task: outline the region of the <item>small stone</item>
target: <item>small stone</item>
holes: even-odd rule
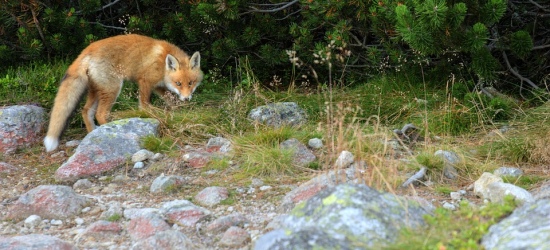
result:
[[[51,225],[58,226],[63,225],[63,221],[61,220],[52,219],[50,222]]]
[[[67,141],[65,145],[65,146],[70,148],[75,147],[76,147],[82,142],[79,140],[70,140],[72,141]]]
[[[462,197],[461,193],[459,192],[451,192],[450,195],[452,200],[456,201],[460,201]]]
[[[151,160],[156,161],[157,161],[161,160],[164,156],[164,155],[160,153],[156,153],[151,159]]]
[[[322,140],[318,138],[313,138],[308,141],[308,146],[311,148],[315,149],[319,149],[323,147],[324,146]]]
[[[61,150],[61,151],[55,153],[50,156],[53,158],[58,158],[65,157],[67,155],[65,151]]]
[[[500,167],[493,172],[494,175],[504,177],[520,177],[522,174],[523,176],[523,171],[521,169],[513,167]]]
[[[42,219],[40,216],[36,215],[32,215],[28,217],[27,217],[24,222],[25,227],[30,228],[32,228],[31,229],[36,227],[41,223]]]
[[[250,241],[250,234],[245,230],[239,227],[233,226],[232,226],[225,232],[220,240],[220,245],[230,247],[238,247],[243,245],[247,242]]]
[[[145,165],[144,162],[139,161],[141,162],[136,162],[133,167],[135,169],[140,169],[144,168]]]
[[[93,186],[92,182],[87,179],[81,179],[77,181],[73,184],[73,189],[76,190],[85,190],[91,188]]]
[[[265,183],[262,180],[257,178],[253,178],[251,184],[251,186],[256,187],[262,186]]]
[[[231,152],[232,150],[232,145],[231,141],[222,137],[213,137],[215,138],[210,138],[206,146],[206,150],[209,152],[218,152],[222,154],[227,154]]]
[[[260,191],[264,191],[268,190],[272,188],[271,186],[262,186],[258,189],[260,189]]]
[[[134,163],[146,161],[154,156],[154,153],[150,151],[145,149],[141,149],[132,155],[132,162]]]
[[[183,177],[179,176],[173,176],[175,175],[167,176],[161,175],[155,179],[151,185],[150,190],[151,193],[156,193],[167,192],[172,190],[182,185],[185,181]]]
[[[444,202],[442,206],[444,208],[452,211],[456,210],[456,206],[454,204],[446,202]]]
[[[354,161],[354,155],[350,152],[345,150],[341,152],[337,159],[335,163],[335,166],[338,168],[346,168],[350,166]]]
[[[113,178],[113,182],[116,183],[125,183],[127,182],[129,178],[125,175],[117,175]]]
[[[194,197],[197,203],[198,203],[204,206],[210,207],[214,206],[218,204],[222,201],[226,199],[227,199],[229,194],[227,189],[224,187],[207,187],[201,191]]]
[[[83,220],[85,219],[80,218],[76,218],[75,221],[75,223],[79,226],[83,225],[85,221]]]

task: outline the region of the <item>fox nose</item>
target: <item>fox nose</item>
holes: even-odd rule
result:
[[[190,96],[185,97],[187,96],[180,96],[180,100],[183,101],[190,101],[192,99],[192,95],[188,95]]]

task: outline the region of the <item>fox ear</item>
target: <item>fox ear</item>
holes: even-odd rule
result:
[[[179,63],[177,59],[173,56],[169,54],[167,54],[166,59],[166,69],[169,70],[175,71],[176,70],[179,68]]]
[[[195,52],[192,56],[190,60],[190,66],[192,69],[198,67],[196,68],[200,67],[200,54],[197,50],[197,52]]]

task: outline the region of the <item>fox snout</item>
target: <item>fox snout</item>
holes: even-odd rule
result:
[[[182,101],[191,101],[192,97],[192,94],[190,94],[187,96],[180,95],[179,97],[181,98],[178,98]]]

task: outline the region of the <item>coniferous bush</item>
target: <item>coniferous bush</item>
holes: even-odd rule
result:
[[[58,57],[73,59],[89,43],[102,38],[122,33],[139,33],[171,41],[188,52],[201,51],[205,70],[218,69],[227,76],[239,75],[245,64],[264,83],[273,82],[274,76],[284,85],[299,80],[323,84],[335,82],[346,84],[352,82],[363,83],[365,78],[390,71],[435,72],[440,75],[457,74],[481,85],[512,86],[519,89],[544,87],[549,62],[544,55],[550,48],[546,43],[550,16],[536,14],[548,11],[544,5],[514,0],[476,0],[458,1],[430,0],[426,1],[408,0],[355,1],[307,0],[279,0],[261,1],[239,0],[219,0],[151,1],[96,0],[76,1],[4,0],[0,6],[0,63],[3,67],[32,61],[52,59]]]

